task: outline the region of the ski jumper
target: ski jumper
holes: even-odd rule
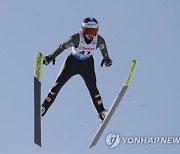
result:
[[[54,59],[55,58],[66,49],[70,47],[72,48],[72,50],[69,55],[66,59],[55,82],[55,83],[47,95],[47,96],[42,105],[46,110],[47,111],[50,106],[51,106],[60,90],[71,77],[78,74],[82,77],[88,89],[93,103],[98,113],[103,112],[104,108],[102,101],[101,96],[96,85],[96,77],[94,67],[94,60],[92,54],[97,48],[99,48],[101,52],[104,59],[108,58],[108,54],[105,42],[103,38],[99,35],[98,34],[91,39],[93,40],[87,40],[84,36],[81,31],[80,32],[75,34],[57,48],[55,52],[51,55]]]

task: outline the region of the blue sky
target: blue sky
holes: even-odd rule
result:
[[[71,154],[78,153],[85,153],[89,154],[102,153],[106,154],[110,152],[114,154],[122,153],[157,154],[161,153],[166,154],[172,153],[176,154],[180,152],[180,145],[164,144],[147,145],[143,144],[139,145],[135,144],[120,144],[116,149],[108,149],[105,142],[105,138],[109,132],[118,131],[121,136],[180,136],[179,111],[180,107],[179,100],[180,75],[179,71],[180,29],[180,2],[177,0],[127,0],[105,1],[69,0],[68,2],[64,0],[1,0],[0,3],[0,45],[1,60],[0,95],[1,100],[0,117],[0,146],[1,144],[0,153],[7,154],[17,153],[36,154],[63,153]],[[108,110],[120,90],[132,59],[137,59],[139,63],[135,75],[129,88],[98,143],[92,150],[87,148],[100,124],[90,98],[89,94],[81,77],[77,76],[73,77],[63,88],[60,92],[54,104],[42,121],[42,147],[40,148],[33,143],[33,68],[34,58],[37,51],[41,51],[45,55],[49,55],[65,40],[74,33],[80,30],[82,20],[88,16],[95,17],[99,22],[100,27],[99,32],[104,38],[107,44],[109,54],[114,63],[110,68],[101,68],[100,63],[102,59],[101,53],[97,50],[94,54],[97,84],[105,105]],[[43,71],[42,96],[42,101],[57,76],[63,62],[70,51],[70,48],[58,57],[55,66],[50,65],[45,67]]]

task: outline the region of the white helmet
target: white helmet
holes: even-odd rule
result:
[[[98,31],[99,26],[97,20],[94,18],[93,18],[88,17],[84,19],[82,23],[82,30],[84,34],[89,34],[96,35]]]
[[[84,19],[82,23],[82,27],[85,28],[97,28],[98,30],[99,26],[97,20],[94,18],[92,18],[88,17]]]

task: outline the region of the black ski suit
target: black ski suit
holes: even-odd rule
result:
[[[104,108],[101,97],[97,88],[96,83],[96,77],[94,67],[94,60],[92,55],[89,56],[83,59],[81,59],[76,55],[75,55],[71,52],[65,61],[63,65],[55,83],[48,94],[42,105],[45,109],[45,112],[41,115],[43,116],[54,101],[57,95],[60,90],[71,77],[78,74],[83,78],[86,85],[89,91],[94,105],[98,113],[103,112]],[[80,33],[77,33],[72,36],[65,42],[59,46],[59,48],[51,55],[54,59],[55,58],[63,51],[67,48],[70,47],[74,46],[76,49],[79,45],[80,37]],[[96,49],[97,47],[100,49],[104,59],[105,59],[109,58],[104,39],[99,35],[97,37],[97,42]],[[92,40],[88,40],[84,37],[86,44],[90,44]]]

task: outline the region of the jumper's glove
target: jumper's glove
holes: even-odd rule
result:
[[[113,61],[108,57],[107,59],[103,59],[101,63],[101,67],[105,64],[106,67],[110,67],[111,66]]]
[[[48,65],[52,60],[52,64],[55,65],[55,58],[52,58],[50,54],[49,56],[45,56],[43,62],[43,64]]]

